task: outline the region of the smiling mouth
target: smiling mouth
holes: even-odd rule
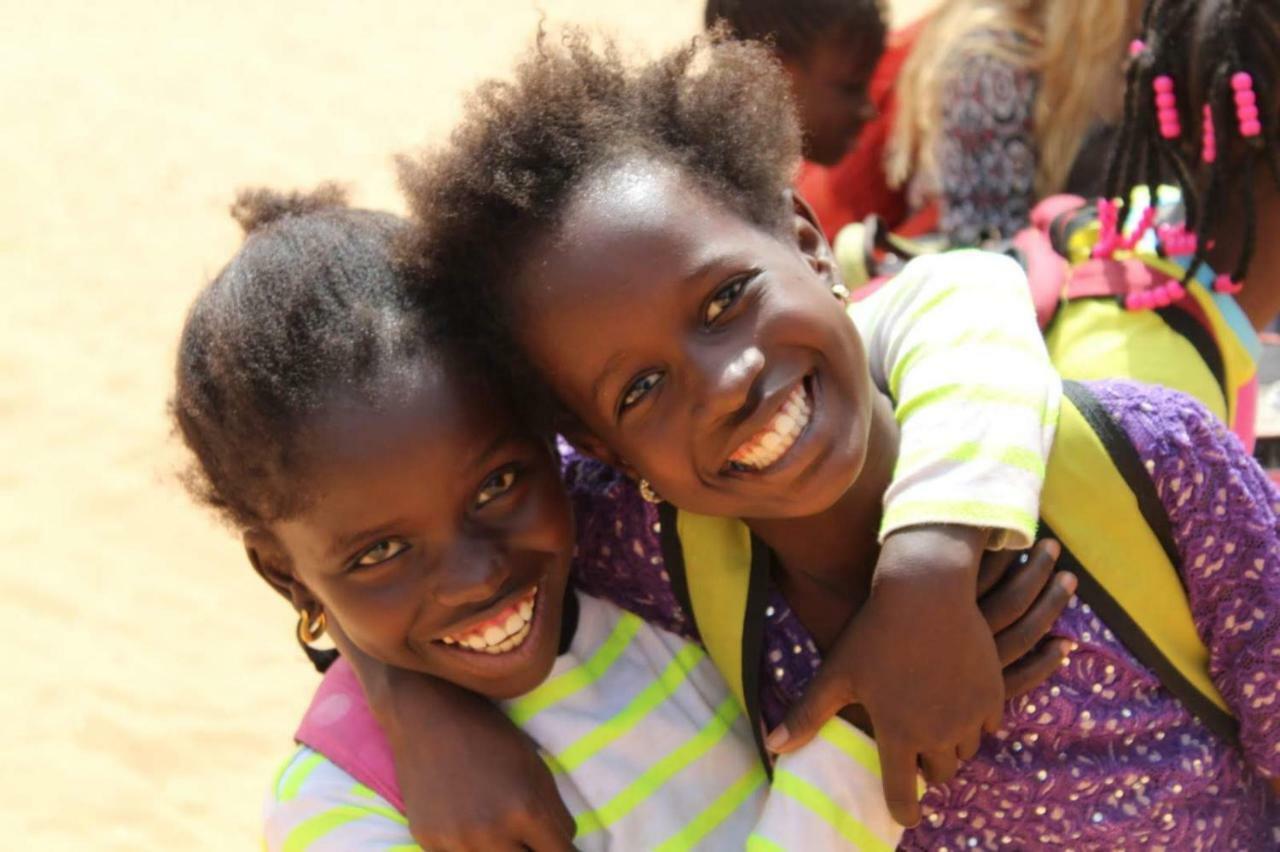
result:
[[[733,472],[762,472],[778,463],[793,447],[807,428],[812,418],[813,404],[809,388],[810,379],[806,376],[803,380],[797,383],[775,415],[757,432],[740,445],[729,458],[727,468]]]
[[[525,594],[490,618],[461,632],[443,636],[438,642],[460,649],[492,655],[504,654],[521,646],[531,633],[537,600],[538,587],[534,586]]]

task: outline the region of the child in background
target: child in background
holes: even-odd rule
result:
[[[932,209],[912,216],[905,192],[889,187],[884,170],[885,148],[895,112],[895,85],[922,25],[918,23],[887,35],[880,2],[873,0],[708,0],[703,10],[706,29],[723,25],[734,38],[761,41],[772,49],[786,71],[803,132],[805,161],[796,182],[799,192],[814,209],[830,240],[843,225],[876,214],[897,233],[910,234],[929,232],[937,220]]]
[[[345,208],[339,194],[328,188],[307,197],[259,192],[243,194],[235,211],[250,233],[243,248],[197,299],[182,334],[173,409],[183,439],[195,455],[194,493],[243,532],[246,551],[257,572],[299,612],[298,638],[307,645],[327,631],[346,655],[425,674],[497,700],[546,753],[569,811],[560,821],[527,824],[521,842],[538,849],[581,849],[721,848],[818,843],[824,848],[884,848],[901,834],[883,807],[870,741],[843,722],[832,723],[815,746],[777,763],[771,790],[738,703],[700,648],[597,599],[566,589],[575,538],[553,443],[520,417],[500,388],[406,287],[392,260],[391,243],[403,225],[395,216]],[[267,807],[266,848],[372,850],[411,844],[407,823],[388,802],[320,753],[302,747],[282,768]],[[1026,612],[1048,574],[1051,553],[1040,549],[1029,566],[984,596],[984,607],[1000,620]],[[336,725],[344,715],[342,694],[329,693],[316,710],[318,724]],[[1038,631],[1004,640],[1034,641],[1060,608],[1046,605],[1039,600]],[[981,583],[990,587],[1002,567],[993,563]],[[442,754],[428,767],[439,773],[448,757]]]
[[[894,635],[869,613],[881,584],[869,571],[842,575],[844,559],[872,556],[894,464],[910,465],[886,398],[874,389],[854,328],[825,291],[839,283],[827,245],[807,211],[787,199],[796,135],[768,108],[780,98],[770,59],[753,46],[713,44],[632,69],[572,38],[562,50],[544,44],[510,84],[490,85],[443,155],[421,161],[405,184],[420,230],[419,259],[442,302],[496,352],[515,345],[511,365],[531,365],[563,405],[573,440],[679,508],[678,520],[693,514],[744,519],[800,620],[818,631],[863,607],[840,639],[773,745],[786,749],[841,703],[864,699],[872,716],[886,773],[900,761],[879,701],[850,683],[846,667],[867,664],[886,633],[907,646],[948,633],[943,613]],[[1208,691],[1194,697],[1144,648],[1131,623],[1143,606],[1072,607],[1056,628],[1081,648],[1050,682],[1013,706],[998,736],[986,738],[954,782],[932,787],[926,797],[926,824],[903,838],[908,848],[1169,847],[1264,848],[1277,842],[1273,780],[1280,772],[1280,719],[1274,711],[1280,677],[1280,552],[1273,490],[1236,441],[1200,407],[1173,392],[1112,382],[1072,391],[1074,419],[1107,434],[1129,473],[1119,489],[1086,479],[1055,493],[1057,506],[1147,506],[1139,523],[1153,524],[1149,565],[1168,567],[1169,604],[1181,607],[1192,642],[1204,645],[1200,666]],[[918,262],[871,298],[871,310],[894,304],[923,280],[935,290],[911,317],[942,333],[954,292],[986,283],[992,305],[1014,303],[1023,285],[1009,261],[965,253]],[[1002,390],[947,376],[946,351],[925,348],[905,358],[921,372],[911,384],[888,383],[901,413],[920,414],[939,399],[1002,399],[1012,415],[1022,407]],[[795,702],[812,675],[801,660],[818,657],[795,624],[796,644],[776,658],[775,679]],[[1137,530],[1098,523],[1055,530],[1102,555]],[[674,567],[669,513],[636,562]],[[1075,431],[1055,469],[1069,475],[1083,456]],[[899,683],[915,681],[930,665],[919,658],[895,663]],[[755,620],[771,599],[748,596],[745,619]],[[723,139],[750,139],[750,145],[725,147]]]

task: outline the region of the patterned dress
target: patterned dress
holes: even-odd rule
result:
[[[1233,437],[1197,404],[1171,391],[1121,382],[1102,382],[1091,387],[1137,448],[1170,515],[1195,623],[1211,654],[1211,675],[1240,722],[1240,746],[1222,740],[1193,717],[1119,641],[1085,604],[1073,604],[1052,631],[1079,644],[1069,663],[1038,689],[1008,705],[1004,726],[949,783],[930,788],[923,800],[925,821],[902,840],[906,849],[1035,848],[1053,844],[1081,848],[1280,849],[1280,807],[1265,778],[1280,778],[1280,541],[1275,490]],[[580,527],[577,578],[585,592],[609,599],[675,632],[693,635],[663,568],[655,507],[644,502],[625,478],[598,464],[575,457],[566,470]],[[802,691],[821,661],[814,645],[776,590],[770,601],[766,626],[762,707],[771,726]]]
[[[937,187],[920,187],[941,200],[940,230],[958,244],[971,246],[990,234],[1009,237],[1027,225],[1036,197],[1037,152],[1034,131],[1034,107],[1039,86],[1037,74],[998,57],[982,54],[965,57],[943,87],[941,127],[936,141]]]

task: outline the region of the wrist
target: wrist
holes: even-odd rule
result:
[[[889,535],[882,546],[873,577],[872,592],[886,591],[906,585],[915,586],[925,585],[947,593],[962,590],[971,595],[975,589],[982,557],[991,532],[984,528],[942,524],[905,527]]]

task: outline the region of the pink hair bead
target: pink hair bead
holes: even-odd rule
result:
[[[1215,163],[1217,151],[1215,131],[1211,106],[1207,104],[1203,107],[1202,157],[1204,163]]]
[[[1251,138],[1259,136],[1262,131],[1252,77],[1248,72],[1241,71],[1234,74],[1231,79],[1231,85],[1234,91],[1234,97],[1239,131],[1242,137]]]
[[[1176,107],[1176,98],[1173,79],[1168,75],[1160,75],[1153,80],[1153,88],[1155,92],[1157,111],[1157,120],[1161,136],[1166,139],[1174,139],[1181,135],[1180,119]]]
[[[1140,39],[1133,39],[1129,45],[1129,54],[1132,58],[1138,56],[1146,50],[1146,45],[1144,41]]]
[[[1214,286],[1215,292],[1228,295],[1234,295],[1239,293],[1243,289],[1243,285],[1237,282],[1232,281],[1228,275],[1222,274],[1215,279]]]

